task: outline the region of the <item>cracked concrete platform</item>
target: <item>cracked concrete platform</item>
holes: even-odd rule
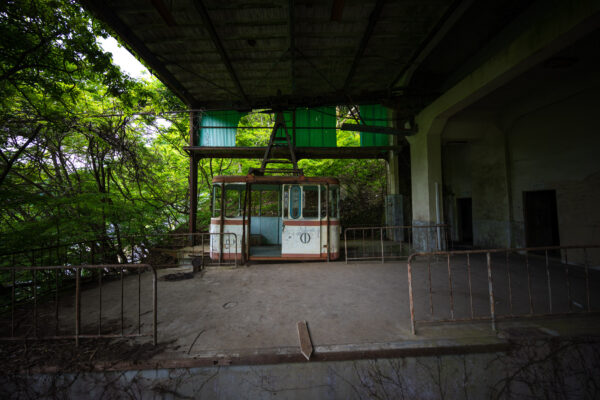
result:
[[[599,335],[600,319],[593,315],[579,315],[566,318],[530,318],[498,322],[499,332],[492,331],[489,321],[450,323],[417,324],[417,336],[411,334],[406,262],[345,264],[341,262],[317,263],[258,264],[234,268],[212,267],[183,280],[165,280],[164,276],[189,272],[184,268],[158,270],[158,341],[166,345],[166,349],[149,361],[164,366],[285,362],[302,361],[297,330],[297,321],[307,321],[316,360],[371,358],[422,354],[501,351],[520,328],[542,335]],[[104,283],[102,291],[102,332],[120,333],[120,280]],[[438,266],[433,265],[432,288],[435,314],[433,319],[449,317],[448,285],[445,262]],[[124,332],[129,333],[137,332],[138,310],[138,278],[134,275],[124,278]],[[475,315],[484,315],[489,312],[489,302],[486,270],[473,261],[473,294]],[[96,333],[98,318],[98,287],[90,287],[82,292],[82,333]],[[150,333],[152,323],[151,274],[147,272],[140,275],[142,301],[140,305],[142,332]],[[466,283],[460,276],[460,268],[456,267],[453,284],[455,317],[465,317],[470,313]],[[423,276],[414,273],[417,319],[427,319],[429,297]],[[521,306],[529,304],[522,289],[526,280],[517,265],[514,274],[513,302]],[[61,301],[60,326],[67,331],[73,326],[73,299],[65,296]],[[497,312],[506,313],[507,301],[502,279],[503,270],[499,268],[495,277]],[[544,286],[544,281],[533,281],[533,288],[540,294]],[[545,299],[541,295],[533,297],[536,307],[543,306]],[[573,278],[572,288],[581,287],[581,279]],[[413,269],[425,271],[426,263]],[[598,282],[592,279],[592,289],[597,288]],[[561,294],[558,286],[553,293]]]

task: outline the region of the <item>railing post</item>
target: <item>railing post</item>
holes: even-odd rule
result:
[[[138,334],[141,334],[141,268],[137,267],[138,283],[138,330]]]
[[[237,253],[238,247],[237,234],[234,235],[235,244],[235,248],[234,263],[234,267],[238,268],[237,267]],[[245,228],[243,224],[242,227],[243,233]],[[241,236],[244,237],[244,236],[245,235]],[[243,244],[242,245],[243,247]]]
[[[345,250],[345,263],[348,264],[348,254],[347,237],[347,233],[348,229],[347,228],[344,232],[344,236]]]
[[[548,250],[546,248],[545,253],[545,266],[547,279],[548,297],[549,313],[552,313],[553,309],[552,308],[552,297],[551,282],[551,278],[549,268]]]
[[[102,274],[103,270],[101,269],[100,268],[98,275],[98,335],[101,335],[102,325]]]
[[[529,251],[527,251],[526,254],[526,267],[527,275],[528,293],[529,299],[530,315],[534,315],[534,308],[532,294],[531,276],[529,262]]]
[[[494,293],[493,288],[493,283],[491,265],[491,252],[486,252],[487,263],[488,281],[489,289],[490,307],[491,317],[491,321],[492,331],[496,331],[495,305]]]
[[[151,267],[153,275],[153,343],[155,347],[157,344],[157,288],[157,274],[156,270],[152,265]]]
[[[453,294],[452,275],[450,261],[450,255],[448,252],[447,257],[448,281],[449,285],[450,303],[450,307],[451,319],[454,320],[454,299]]]
[[[120,320],[121,336],[125,335],[124,334],[124,279],[123,268],[119,268],[120,274],[120,286],[121,294],[120,292],[121,297],[120,308]]]
[[[509,304],[510,316],[513,316],[513,312],[512,291],[512,284],[510,268],[509,257],[509,251],[507,250],[505,254],[505,262],[507,274],[508,292],[508,298]]]
[[[381,250],[381,254],[382,264],[383,264],[385,260],[384,255],[384,250],[383,233],[383,228],[380,228],[380,236]]]
[[[411,258],[409,257],[407,264],[408,281],[409,289],[409,305],[410,309],[411,327],[411,331],[413,335],[416,335],[415,319],[414,310],[413,294],[412,281],[412,277]]]
[[[37,313],[38,315],[37,308],[37,270],[35,269],[32,271],[33,275],[33,301],[34,299],[33,310],[34,335],[36,337],[38,337],[38,332]],[[40,251],[40,264],[44,263],[43,262],[42,257],[41,259],[42,253]]]
[[[583,248],[585,267],[585,274],[586,288],[586,292],[587,312],[591,312],[590,294],[589,279],[589,266],[587,254],[587,250],[585,247]]]
[[[12,278],[11,299],[11,336],[14,337],[15,317],[15,284],[16,282],[15,275],[14,254],[12,257],[11,280]]]
[[[573,303],[571,293],[571,287],[569,273],[568,255],[568,251],[566,247],[565,249],[565,263],[566,279],[567,291],[568,295],[569,311],[573,313]]]
[[[474,317],[473,301],[472,288],[471,273],[470,254],[467,253],[467,261],[468,281],[469,291],[470,307],[470,311],[471,319],[475,318]]]
[[[79,346],[80,324],[80,300],[81,296],[80,287],[80,280],[81,268],[79,265],[76,269],[76,277],[75,310],[75,338],[76,346]]]

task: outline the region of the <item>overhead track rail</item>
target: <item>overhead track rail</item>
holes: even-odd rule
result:
[[[371,147],[295,147],[295,155],[297,160],[306,159],[387,159],[390,151],[402,151],[402,146],[373,146]],[[197,146],[188,146],[183,149],[190,154],[194,155],[199,158],[222,158],[245,159],[262,159],[267,148],[265,147],[219,147]],[[290,153],[288,147],[273,147],[270,154],[271,158],[286,159],[290,160]]]

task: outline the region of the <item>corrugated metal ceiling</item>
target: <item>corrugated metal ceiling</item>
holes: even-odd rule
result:
[[[188,105],[213,109],[242,109],[268,107],[274,104],[305,105],[373,102],[387,96],[399,70],[406,66],[420,45],[451,5],[452,0],[436,0],[370,1],[344,0],[340,20],[332,20],[333,1],[236,0],[232,1],[202,0],[81,0],[124,39]]]

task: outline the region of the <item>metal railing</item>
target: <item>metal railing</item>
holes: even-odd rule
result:
[[[0,267],[16,265],[32,266],[57,265],[112,264],[135,264],[140,263],[149,264],[157,268],[165,268],[178,266],[191,263],[197,258],[197,263],[204,265],[212,263],[237,265],[237,258],[232,255],[238,251],[238,239],[236,233],[221,233],[199,232],[201,233],[155,234],[133,235],[114,237],[103,237],[75,242],[20,250],[8,253],[0,254]],[[210,238],[224,236],[227,245],[224,260],[211,260],[209,255],[211,242]]]
[[[436,225],[389,226],[367,227],[352,227],[344,229],[344,242],[346,263],[353,261],[380,260],[383,264],[386,260],[403,259],[408,258],[410,254],[417,250],[439,251],[448,249],[448,234],[449,226],[444,224]]]
[[[0,268],[0,273],[11,273],[10,302],[2,304],[4,315],[10,314],[10,323],[4,320],[0,331],[0,340],[51,339],[74,339],[78,346],[80,338],[129,338],[149,336],[157,343],[157,274],[155,268],[147,264],[101,264],[96,265],[44,266],[16,266]],[[151,289],[152,297],[152,331],[142,333],[142,274],[145,270],[152,273]],[[125,313],[125,281],[132,275],[137,276],[137,286],[131,289],[137,290],[137,317],[136,324],[126,332]],[[114,270],[118,277],[117,292],[119,300],[111,305],[118,311],[111,313],[113,326],[107,328],[102,321],[110,321],[109,316],[103,313],[103,306],[106,307],[107,299],[103,299],[103,286],[110,285],[114,295],[114,286],[115,275]],[[86,333],[82,328],[82,293],[85,288],[86,300],[97,307],[96,327],[86,326]],[[69,308],[74,304],[72,321],[63,315]],[[73,330],[65,329],[65,325],[71,325]],[[40,327],[44,327],[44,332],[40,332]]]
[[[407,265],[411,330],[415,335],[417,323],[422,324],[484,320],[490,320],[492,329],[496,330],[496,320],[516,317],[551,316],[578,313],[591,313],[599,308],[600,298],[594,300],[590,286],[594,282],[600,284],[590,271],[590,259],[600,260],[600,245],[560,246],[529,248],[429,252],[414,253],[408,258]],[[417,319],[416,307],[421,318]]]
[[[177,252],[178,265],[187,264],[191,264],[195,270],[200,270],[205,267],[215,265],[219,266],[228,265],[232,265],[236,267],[241,258],[241,254],[237,252],[243,247],[238,245],[238,234],[231,232],[200,232],[192,234],[170,234],[169,237],[174,239],[174,247],[160,248],[154,248],[153,251],[161,251],[167,254]],[[210,255],[211,252],[220,254],[213,259]],[[160,264],[161,267],[169,267],[174,265],[173,264]],[[225,251],[221,252],[217,252],[221,246],[221,242]],[[185,245],[180,244],[183,240]]]
[[[80,338],[132,338],[150,335],[157,344],[157,269],[192,265],[194,272],[210,265],[238,265],[238,241],[236,233],[215,233],[203,232],[193,234],[157,234],[105,237],[84,241],[17,251],[0,255],[0,340],[49,339],[62,339],[73,338],[78,345]],[[219,241],[222,236],[226,255],[213,261],[210,256],[211,242]],[[86,308],[85,316],[94,315],[97,319],[96,326],[82,325],[81,312],[82,299]],[[152,311],[152,331],[148,333],[142,332],[142,316]],[[152,310],[142,312],[143,301],[142,292],[152,293]],[[152,284],[143,279],[145,271],[151,271]],[[107,304],[112,304],[111,313],[107,313]],[[146,285],[151,285],[151,289],[141,289]],[[137,274],[137,287],[132,286],[135,280]],[[130,315],[125,319],[126,309]],[[137,303],[137,316],[134,309]]]

